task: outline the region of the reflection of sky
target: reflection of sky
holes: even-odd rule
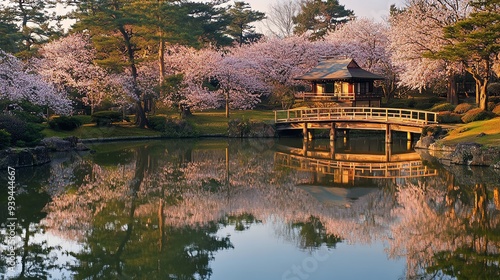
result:
[[[63,267],[62,271],[56,268],[48,271],[48,279],[71,279],[71,272],[67,270],[68,265],[75,265],[77,260],[69,254],[80,252],[83,248],[81,245],[74,241],[56,236],[48,232],[41,234],[36,234],[30,238],[30,244],[41,244],[46,240],[48,248],[53,247],[61,246],[60,249],[51,250],[49,257],[55,257],[55,262],[52,264],[58,267]],[[7,271],[6,275],[7,279],[18,276],[22,270],[21,263],[21,255],[17,256],[17,264],[14,271]],[[3,230],[0,234],[4,234]]]
[[[306,279],[400,279],[405,277],[406,260],[403,258],[395,260],[388,258],[381,240],[368,245],[366,244],[360,245],[356,244],[338,243],[336,249],[328,249],[325,245],[315,251],[300,249],[295,242],[277,236],[275,228],[284,226],[270,223],[250,224],[250,228],[244,231],[234,231],[234,224],[217,231],[220,237],[229,235],[234,248],[217,252],[214,257],[215,259],[211,265],[213,272],[211,279],[215,280],[224,279]]]

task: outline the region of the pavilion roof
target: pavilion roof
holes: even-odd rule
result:
[[[352,59],[327,59],[319,62],[317,66],[301,76],[295,77],[295,79],[300,80],[346,80],[353,79],[376,80],[384,80],[383,77],[370,72],[363,69]]]

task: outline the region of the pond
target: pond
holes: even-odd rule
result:
[[[234,139],[169,140],[140,142],[121,142],[92,145],[95,152],[56,156],[50,164],[32,168],[16,169],[15,179],[16,194],[11,196],[6,187],[0,197],[2,201],[0,239],[2,254],[0,262],[0,279],[20,278],[43,279],[326,279],[500,279],[500,171],[485,167],[443,166],[424,153],[413,151],[404,140],[386,146],[382,138],[354,138],[337,140],[333,146],[328,140],[316,140],[304,143],[299,139]],[[7,171],[3,171],[1,186],[10,186]],[[12,196],[16,205],[12,213],[6,210]]]

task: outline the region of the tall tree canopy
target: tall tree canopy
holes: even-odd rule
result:
[[[295,33],[300,35],[306,33],[310,33],[311,39],[316,40],[324,37],[328,33],[336,29],[338,25],[346,22],[354,18],[354,11],[345,8],[345,6],[340,4],[338,0],[303,0],[300,5],[300,11],[296,17],[294,17],[295,29]]]
[[[241,46],[243,44],[255,41],[261,38],[263,34],[259,34],[255,32],[255,28],[251,24],[251,23],[259,21],[265,18],[265,14],[259,11],[251,10],[249,3],[236,1],[233,6],[230,7],[227,12],[230,20],[230,23],[228,27],[228,34],[233,37],[236,42]]]
[[[16,56],[27,58],[33,55],[35,47],[48,40],[50,37],[60,33],[56,19],[48,10],[55,7],[55,1],[19,0],[9,0],[0,2],[0,30],[7,32],[2,34],[0,41],[0,48],[7,47],[4,49],[18,54]]]
[[[454,24],[444,28],[444,32],[445,38],[449,39],[452,43],[444,46],[440,51],[429,56],[435,58],[443,58],[460,62],[465,66],[466,71],[472,75],[476,83],[476,94],[479,98],[479,107],[486,111],[488,102],[487,87],[493,73],[492,67],[495,61],[499,61],[500,49],[500,0],[479,0],[470,3],[474,10],[467,18],[461,20]]]

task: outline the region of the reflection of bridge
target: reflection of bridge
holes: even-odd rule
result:
[[[332,153],[325,151],[311,151],[299,148],[285,147],[280,147],[281,152],[276,152],[274,158],[275,165],[295,169],[301,171],[307,171],[327,175],[333,175],[335,183],[348,183],[354,181],[355,178],[408,178],[432,176],[437,176],[437,170],[428,167],[424,165],[418,153],[414,152],[396,154],[392,154],[388,151],[384,154],[378,154]]]
[[[362,107],[336,107],[332,108],[308,108],[284,110],[275,111],[275,122],[278,130],[302,129],[305,139],[309,138],[309,129],[330,129],[330,140],[334,139],[336,130],[348,130],[352,129],[369,130],[381,130],[386,131],[386,142],[391,143],[392,139],[391,135],[392,131],[398,131],[407,132],[410,140],[412,133],[421,133],[423,127],[437,123],[437,113],[417,110],[398,109],[390,108]]]

